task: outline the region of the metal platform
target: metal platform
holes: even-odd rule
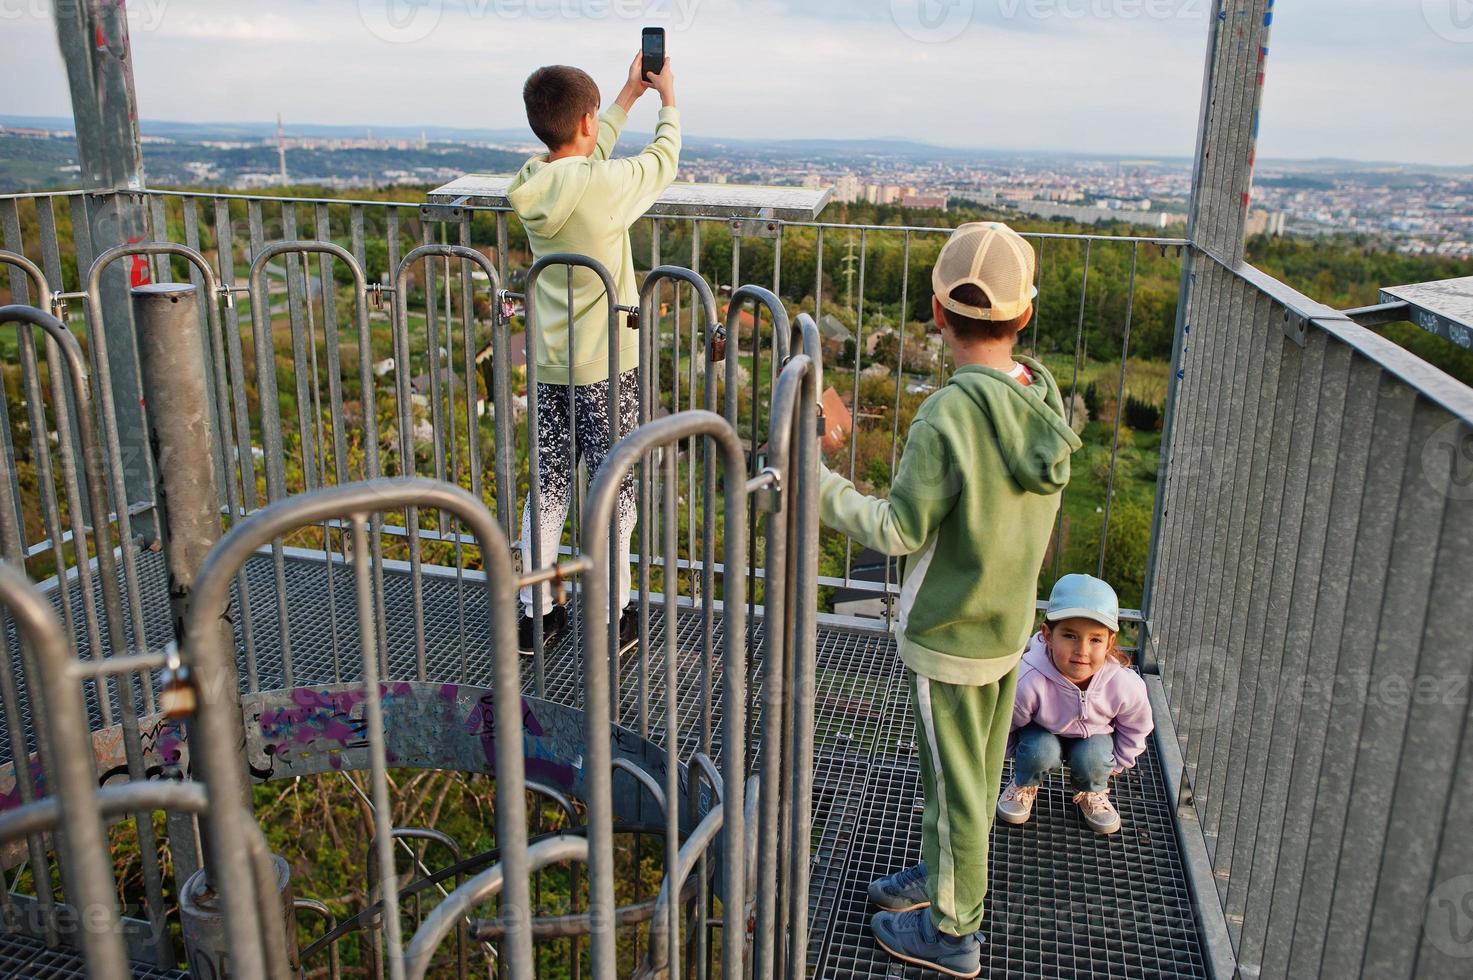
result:
[[[49,949],[42,941],[15,933],[0,933],[0,977],[33,980],[85,980],[87,973],[81,954],[72,948]],[[178,971],[162,971],[147,964],[134,963],[129,965],[135,980],[182,980],[189,975]]]
[[[1124,820],[1123,832],[1105,839],[1082,828],[1063,777],[1054,776],[1039,795],[1035,820],[1024,827],[998,827],[993,831],[985,977],[1206,977],[1195,914],[1190,901],[1154,746],[1135,770],[1117,782],[1113,795]],[[883,632],[821,627],[818,638],[809,962],[815,977],[926,976],[921,969],[903,968],[875,946],[869,932],[868,881],[919,860],[920,789],[904,675],[891,637]],[[350,577],[339,567],[329,590],[325,562],[292,556],[286,560],[295,684],[306,685],[356,679],[356,623]],[[431,680],[475,684],[489,675],[488,634],[476,581],[426,574],[424,592],[427,677]],[[281,686],[282,655],[271,597],[275,590],[272,559],[262,554],[248,565],[259,681],[263,690]],[[386,582],[392,673],[411,677],[415,667],[410,577],[390,570]],[[695,711],[700,695],[698,663],[704,634],[700,610],[682,607],[677,614],[682,712]],[[166,639],[168,613],[161,558],[146,552],[140,561],[147,636],[155,645]],[[545,680],[549,699],[572,701],[578,686],[574,636],[547,655]],[[665,616],[654,607],[647,661],[650,704],[663,705]],[[631,652],[621,661],[621,723],[638,726],[636,683],[641,657]],[[7,957],[42,957],[46,966],[71,954],[18,946],[0,951],[0,975],[70,976],[76,973],[12,971]],[[720,617],[716,617],[711,649],[721,650]],[[754,693],[751,724],[759,723],[761,699]],[[760,667],[761,622],[752,628]],[[652,739],[664,740],[654,721],[662,712],[651,711]],[[531,685],[531,659],[523,673]]]
[[[1473,348],[1473,276],[1455,279],[1382,288],[1379,298],[1382,304],[1403,303],[1407,306],[1407,318],[1426,330],[1467,348]]]
[[[654,216],[666,215],[766,219],[785,221],[811,221],[822,211],[833,195],[833,188],[811,188],[763,185],[701,184],[677,182],[670,185],[660,196],[647,213]],[[427,197],[430,206],[504,208],[509,206],[506,194],[512,175],[467,174],[430,192]]]

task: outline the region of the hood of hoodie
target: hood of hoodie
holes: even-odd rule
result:
[[[528,230],[544,238],[552,238],[559,234],[584,197],[591,177],[591,157],[573,156],[550,162],[543,155],[528,160],[510,183],[507,194],[509,203]]]
[[[1001,371],[976,365],[963,366],[953,374],[947,385],[957,387],[977,404],[992,424],[1000,451],[1013,478],[1022,489],[1035,494],[1048,495],[1059,493],[1069,481],[1069,456],[1083,445],[1065,419],[1062,397],[1052,376],[1040,363],[1028,357],[1019,355],[1014,358],[1031,369],[1034,382],[1026,387]]]

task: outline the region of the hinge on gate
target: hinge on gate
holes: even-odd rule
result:
[[[223,301],[226,309],[233,309],[235,306],[234,294],[248,291],[247,287],[223,283],[216,286],[216,289],[219,296]]]
[[[460,222],[468,211],[463,205],[468,201],[468,197],[463,196],[448,204],[425,204],[420,206],[420,216],[422,220],[441,222]]]
[[[776,239],[781,235],[781,223],[773,219],[760,218],[736,218],[730,219],[729,226],[732,234],[738,237]]]

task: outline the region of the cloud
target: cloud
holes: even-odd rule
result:
[[[255,0],[247,9],[225,0],[153,0],[130,5],[139,106],[144,118],[201,121],[264,120],[281,111],[289,121],[374,125],[521,126],[520,82],[534,66],[553,61],[583,65],[613,94],[646,22],[667,25],[687,130],[704,135],[763,138],[906,137],[959,145],[1186,156],[1193,152],[1210,0]],[[1261,129],[1260,155],[1417,158],[1430,162],[1473,162],[1473,129],[1450,121],[1467,117],[1458,95],[1473,89],[1473,45],[1449,42],[1429,26],[1422,0],[1339,0],[1332,4],[1279,4],[1274,24]],[[30,14],[41,0],[0,0],[0,37],[5,73],[27,83],[10,87],[9,112],[69,115],[66,81],[49,18]],[[655,107],[640,105],[634,125],[650,128]],[[406,44],[384,39],[396,30],[415,39]]]

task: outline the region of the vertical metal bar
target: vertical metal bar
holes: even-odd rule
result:
[[[678,506],[675,462],[678,455],[678,443],[662,447],[662,526],[666,584],[665,589],[665,747],[667,760],[664,789],[667,802],[664,866],[668,876],[679,866],[681,794],[680,773],[679,653],[677,643],[677,609],[673,599],[678,594],[673,577],[678,566]],[[669,977],[680,977],[680,904],[672,890],[672,899],[668,904],[668,923],[652,923],[652,928],[663,928],[669,930],[665,945],[669,956]],[[690,779],[696,778],[692,767]]]
[[[1037,241],[1036,249],[1037,253],[1035,276],[1035,287],[1037,291],[1030,342],[1030,356],[1038,358],[1038,337],[1043,311],[1043,273],[1046,239],[1040,236]]]
[[[859,285],[856,306],[855,333],[855,351],[853,367],[853,379],[852,424],[849,442],[849,455],[848,478],[851,483],[855,480],[857,459],[857,436],[861,424],[860,409],[860,357],[862,349],[863,319],[867,262],[867,231],[862,227],[860,232]],[[851,583],[853,540],[845,536],[844,582],[847,587]],[[851,273],[846,269],[846,276]]]
[[[910,263],[911,233],[907,229],[903,236],[902,259],[902,286],[899,313],[897,319],[897,349],[895,398],[893,410],[889,470],[890,478],[893,482],[898,460],[898,430],[901,407],[901,396],[905,377],[904,346],[908,322],[908,294]],[[884,563],[884,592],[882,598],[886,628],[890,628],[892,620],[891,579],[892,562],[886,557]]]
[[[708,311],[713,322],[700,324],[699,337],[697,327],[697,299],[693,296],[691,300],[692,311],[687,353],[687,408],[697,408],[700,404],[696,398],[697,364],[703,364],[701,375],[705,386],[715,386],[711,364],[705,362],[704,351],[716,322],[715,317],[720,315],[719,310]],[[696,452],[694,444],[687,454],[686,539],[687,555],[691,562],[690,584],[691,598],[705,607],[711,581],[695,573],[697,526],[695,511],[697,497],[696,480]],[[678,394],[680,353],[679,310],[680,289],[674,286],[676,316],[672,352],[676,391],[671,402],[671,411],[678,411],[680,403]],[[692,218],[690,222],[691,240],[690,270],[700,276],[701,222]],[[704,548],[705,523],[702,524],[702,539]],[[700,452],[706,452],[703,444]]]
[[[47,347],[52,405],[58,439],[58,456],[62,463],[67,500],[71,515],[74,554],[85,555],[85,525],[91,518],[86,509],[86,501],[76,486],[76,449],[78,436],[62,382],[59,353],[49,341]],[[42,262],[47,282],[58,288],[63,287],[63,273],[52,198],[43,198],[36,201],[36,212],[41,241]],[[89,584],[79,582],[89,650],[102,650],[98,628],[97,606]],[[78,637],[71,601],[68,576],[57,574],[57,585],[65,636]],[[58,571],[66,567],[64,546],[60,538],[59,526],[48,530]],[[49,489],[53,484],[49,475],[49,456],[49,452],[36,454],[41,486]],[[24,280],[11,276],[12,299],[16,302],[24,302],[16,287],[24,288]],[[99,705],[110,710],[104,684],[95,684]],[[12,216],[7,210],[4,221],[7,244],[12,232]],[[5,440],[9,439],[9,420],[0,411],[0,424],[5,425]],[[30,331],[21,331],[22,345],[30,346]],[[84,559],[78,562],[79,580],[85,566],[91,564]],[[48,297],[38,297],[37,304],[47,303]],[[14,251],[21,252],[18,237]],[[52,494],[43,494],[43,501]],[[17,219],[15,233],[19,235]]]
[[[303,303],[311,307],[310,287],[303,274],[303,257],[293,252],[283,256],[286,279],[286,303],[291,334],[301,465],[305,489],[313,489],[318,485],[316,469],[318,454],[311,414],[312,397],[316,386],[316,377],[310,361],[307,332],[308,328],[304,321]],[[298,240],[296,206],[290,202],[283,202],[281,210],[284,241]]]
[[[368,731],[374,734],[369,740],[375,835],[380,878],[382,883],[383,933],[388,971],[391,980],[404,980],[404,962],[400,939],[398,893],[390,818],[392,802],[388,791],[386,749],[384,739],[376,734],[384,731],[383,711],[380,697],[376,617],[373,610],[373,595],[365,514],[356,514],[351,517],[358,624],[361,638],[363,690]]]
[[[89,192],[85,205],[73,211],[85,219],[74,227],[87,229],[88,250],[100,253],[117,245],[145,240],[149,235],[147,209],[138,194],[145,182],[125,8],[100,0],[86,0],[54,8],[58,39],[67,69],[76,133],[81,180]],[[109,392],[106,397],[124,458],[131,464],[122,475],[126,502],[144,502],[155,476],[134,463],[146,457],[136,350],[129,315],[128,287],[149,281],[148,261],[140,257],[128,264],[110,267],[101,287],[102,314],[113,326],[113,337],[106,354]],[[141,530],[150,540],[156,532],[155,518],[141,514]]]
[[[1103,580],[1108,538],[1110,513],[1113,500],[1115,478],[1118,464],[1120,427],[1126,395],[1127,367],[1138,257],[1138,243],[1131,243],[1131,268],[1128,289],[1126,315],[1122,338],[1120,371],[1118,380],[1116,413],[1112,431],[1111,458],[1107,481],[1096,575]]]
[[[17,344],[41,508],[44,531],[52,546],[60,608],[68,637],[79,636],[73,613],[70,578],[65,572],[68,566],[65,556],[62,527],[63,510],[56,494],[46,418],[32,330],[18,326]],[[77,564],[77,577],[88,646],[94,657],[103,656],[91,581],[91,567],[87,557],[85,530],[88,515],[75,485],[74,459],[70,444],[72,434],[55,345],[48,341],[49,379],[58,440],[58,453],[64,474],[70,477],[64,484]],[[61,284],[60,260],[48,200],[37,200],[37,214],[42,236],[43,260],[47,266],[44,285],[38,278],[37,293]],[[3,228],[5,246],[19,257],[24,255],[18,204],[13,199],[0,202],[0,224]],[[30,303],[26,269],[8,261],[11,301],[17,304]],[[112,724],[112,709],[103,684],[97,685],[99,713],[104,727]],[[5,453],[10,461],[16,458],[7,411],[0,407],[0,423],[4,423]],[[14,502],[22,500],[16,472],[12,466],[8,489]],[[21,509],[14,514],[23,548],[29,541]],[[49,297],[38,295],[33,302],[39,307],[49,304]],[[21,724],[17,715],[13,725]]]
[[[61,868],[67,900],[74,910],[87,910],[89,927],[76,929],[68,939],[82,945],[89,976],[117,980],[130,975],[118,922],[106,837],[98,817],[94,790],[95,780],[86,709],[74,681],[66,675],[70,658],[62,631],[48,603],[15,567],[0,566],[0,601],[8,620],[15,622],[20,644],[31,649],[40,673],[32,676],[32,698],[49,704],[56,737],[49,740],[57,755],[49,767],[52,781],[49,791],[57,797],[60,813],[59,832],[65,835],[66,859]],[[33,877],[48,926],[52,925],[49,871],[45,863],[33,866]],[[17,787],[27,787],[31,781],[25,765],[16,764]],[[19,727],[19,716],[13,716],[12,731]],[[36,843],[40,835],[31,835],[30,842]],[[8,885],[4,899],[10,901]]]
[[[816,654],[817,570],[819,532],[817,402],[822,385],[820,352],[815,332],[805,332],[804,349],[813,361],[813,382],[800,400],[797,447],[796,516],[798,561],[795,569],[794,636],[789,654],[795,667],[792,691],[794,745],[791,775],[791,828],[788,834],[787,880],[792,898],[788,903],[790,919],[786,964],[789,972],[805,971],[807,962],[811,824],[812,812],[814,739],[807,735],[814,731]]]
[[[1066,402],[1066,420],[1072,428],[1083,347],[1083,333],[1090,262],[1093,238],[1086,238],[1084,244],[1083,268],[1074,354],[1073,372],[1069,396]],[[1054,556],[1052,578],[1056,582],[1060,576],[1064,546],[1064,521],[1067,486],[1060,491],[1058,513],[1054,538]]]
[[[274,318],[270,303],[268,267],[271,255],[265,247],[260,204],[253,200],[248,203],[248,218],[251,227],[252,259],[249,279],[252,325],[252,342],[255,356],[268,501],[274,503],[283,499],[287,492],[284,468],[285,450],[282,437],[274,347]],[[281,685],[288,688],[295,686],[290,623],[289,594],[286,584],[285,557],[280,539],[272,541],[272,559],[276,594],[277,636],[281,662]]]
[[[239,303],[227,304],[228,319],[222,318],[222,337],[212,338],[217,369],[217,381],[224,385],[228,374],[233,404],[226,402],[216,412],[221,415],[218,431],[225,449],[225,486],[231,525],[256,508],[257,492],[251,425],[246,393],[248,384],[241,341],[243,321]],[[215,236],[219,283],[225,286],[235,286],[234,254],[235,232],[227,199],[214,199]],[[253,616],[251,610],[249,579],[243,569],[237,579],[237,592],[248,689],[253,692],[259,690]],[[229,436],[230,410],[233,406],[236,432],[234,441]],[[237,472],[240,480],[240,497],[236,497]]]
[[[395,313],[394,334],[396,338],[395,373],[399,398],[399,416],[401,465],[405,474],[412,474],[417,466],[417,452],[414,431],[413,404],[410,387],[411,341],[408,308],[408,257],[395,266],[394,308]],[[412,600],[415,643],[416,677],[426,678],[427,661],[419,507],[411,505],[406,508],[406,524],[409,544]],[[433,362],[438,356],[430,325],[429,308],[434,304],[433,261],[425,261],[427,315],[427,334],[430,339],[430,358]],[[439,458],[437,437],[435,443],[437,478],[443,469],[443,461]],[[427,227],[422,234],[423,245],[431,244]]]

